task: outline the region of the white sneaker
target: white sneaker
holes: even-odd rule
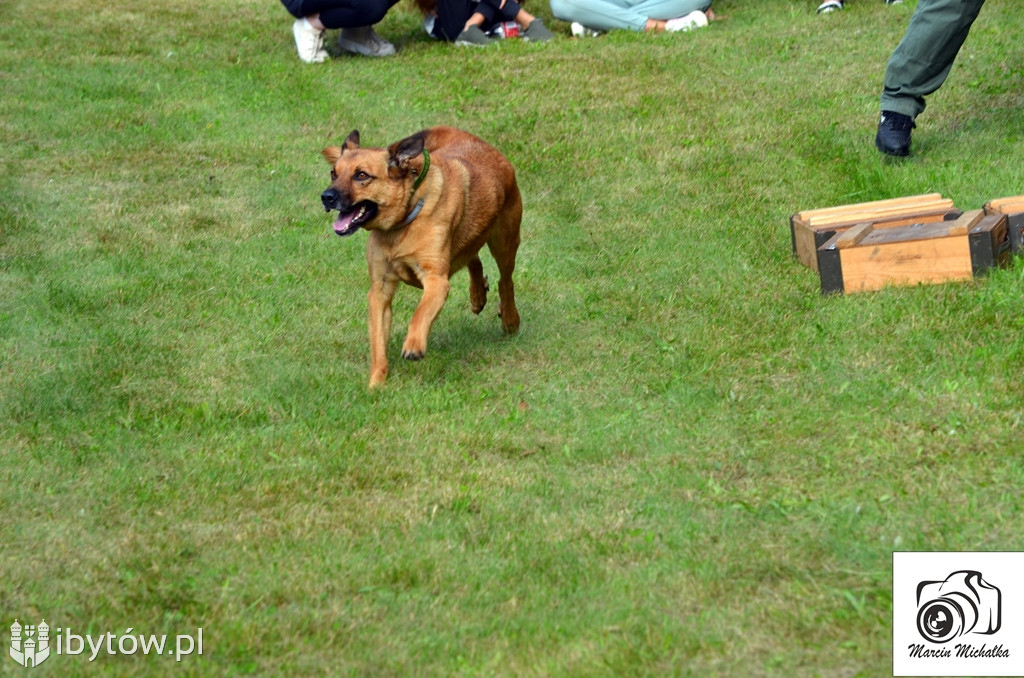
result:
[[[666,31],[671,32],[688,31],[696,28],[705,27],[709,24],[706,14],[701,11],[697,10],[683,17],[673,19],[666,21]]]
[[[299,58],[305,63],[322,63],[330,56],[324,47],[324,37],[325,31],[321,31],[314,28],[304,19],[297,19],[293,25],[293,33]]]
[[[394,55],[396,51],[394,45],[376,34],[371,26],[342,29],[338,39],[338,45],[341,49],[366,56],[381,57]]]
[[[589,28],[578,22],[571,22],[571,34],[575,37],[595,37],[600,35],[599,31]]]

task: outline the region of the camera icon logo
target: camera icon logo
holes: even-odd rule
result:
[[[953,571],[944,581],[925,581],[918,584],[917,591],[917,628],[921,636],[930,643],[941,644],[969,633],[990,635],[996,633],[1001,625],[1001,591],[984,580],[980,572],[971,570]]]

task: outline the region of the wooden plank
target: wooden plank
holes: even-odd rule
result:
[[[845,293],[876,290],[889,286],[967,280],[972,278],[972,271],[969,242],[966,235],[959,236],[897,241],[869,245],[862,241],[861,246],[839,251]]]
[[[835,239],[835,247],[838,249],[844,249],[855,246],[873,231],[874,227],[872,223],[866,222],[854,226],[837,235]]]
[[[848,223],[857,223],[869,221],[877,222],[889,218],[919,214],[939,213],[948,211],[954,208],[952,200],[945,199],[908,206],[853,210],[831,214],[812,216],[806,220],[811,227],[820,227]]]
[[[791,221],[791,230],[794,252],[802,264],[811,268],[817,271],[817,265],[815,253],[818,248],[814,230],[808,227],[806,224],[799,221],[794,217]]]
[[[904,243],[948,238],[955,235],[950,231],[956,227],[956,222],[936,222],[934,223],[916,223],[897,228],[877,230],[868,235],[862,242],[861,246],[873,246],[897,243]],[[959,235],[967,235],[967,230],[960,229]]]
[[[1024,195],[1019,195],[1000,198],[991,200],[985,204],[986,211],[990,213],[997,212],[1008,214],[1020,212],[1024,211]]]
[[[806,221],[814,217],[845,212],[857,212],[876,208],[903,207],[909,210],[921,203],[929,203],[941,198],[940,194],[936,193],[926,194],[888,199],[806,210],[795,215],[798,219]]]
[[[973,210],[962,215],[955,221],[915,223],[896,228],[876,229],[866,235],[859,244],[863,246],[869,246],[894,243],[904,243],[919,240],[929,240],[967,235],[971,230],[985,218],[983,210]]]
[[[1024,201],[1016,203],[1007,203],[999,206],[996,211],[1003,214],[1010,215],[1024,213]]]
[[[963,213],[950,227],[949,231],[949,235],[965,235],[973,228],[984,218],[985,214],[984,210],[979,209]]]

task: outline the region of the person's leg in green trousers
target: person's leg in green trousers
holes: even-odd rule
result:
[[[903,38],[892,54],[886,69],[881,102],[882,114],[875,145],[883,152],[893,155],[905,155],[909,153],[910,131],[914,126],[914,119],[925,109],[925,97],[936,91],[943,84],[962,45],[985,0],[920,0]]]

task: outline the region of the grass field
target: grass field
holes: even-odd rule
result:
[[[813,0],[716,1],[722,21],[693,34],[572,39],[542,4],[528,6],[564,37],[550,44],[463,50],[429,40],[404,2],[377,29],[401,48],[390,60],[340,56],[316,67],[295,59],[288,15],[276,1],[95,3],[0,1],[0,523],[0,675],[22,675],[6,653],[9,623],[47,623],[81,634],[194,634],[203,628],[203,656],[53,656],[32,675],[699,676],[889,676],[893,550],[1024,550],[1024,384],[1024,264],[970,282],[823,298],[817,277],[791,255],[788,218],[803,209],[938,191],[965,210],[1024,190],[1024,16],[1012,0],[989,0],[945,85],[919,119],[909,162],[887,162],[872,145],[884,66],[916,5],[853,0],[842,13],[817,17]],[[477,317],[469,309],[467,275],[460,272],[422,362],[403,362],[398,352],[419,291],[398,291],[387,387],[369,392],[364,234],[338,239],[318,202],[329,172],[318,151],[358,128],[366,145],[385,145],[433,123],[465,127],[504,151],[516,167],[526,206],[516,280],[522,331],[505,338],[493,304]]]

